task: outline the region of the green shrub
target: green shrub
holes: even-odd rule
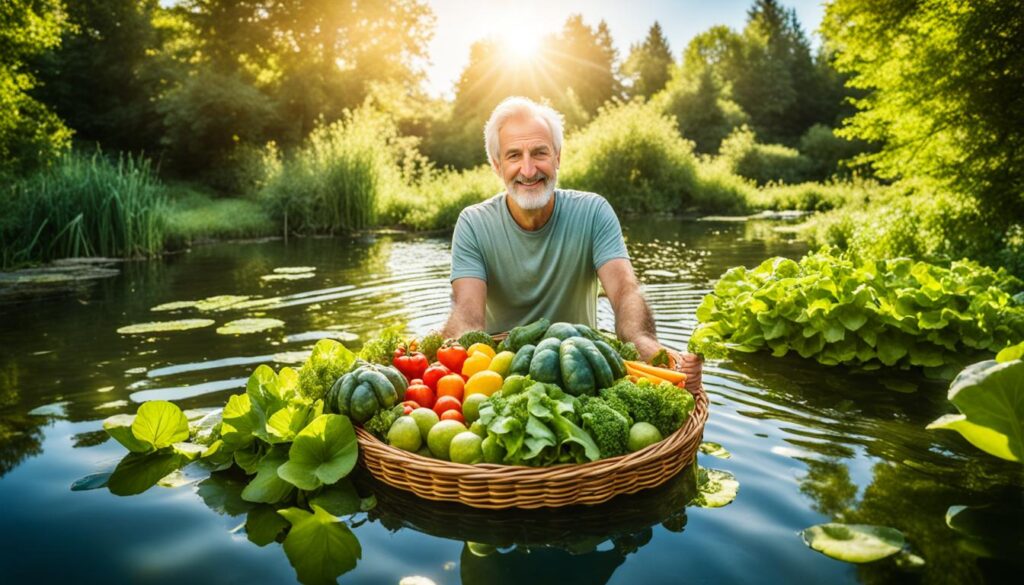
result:
[[[887,258],[904,256],[921,259],[943,260],[962,258],[971,258],[990,265],[998,265],[996,254],[1004,245],[1005,233],[985,217],[974,199],[953,194],[933,183],[905,181],[884,190],[867,202],[856,201],[853,205],[816,216],[806,224],[802,234],[814,245],[835,245],[866,258]]]
[[[692,209],[708,212],[740,214],[751,211],[750,201],[756,192],[756,187],[752,182],[731,172],[722,165],[703,156],[697,165],[697,181],[692,194]]]
[[[770,185],[751,191],[750,200],[751,206],[756,209],[816,211],[826,211],[851,205],[865,203],[882,191],[883,187],[873,181],[853,180],[852,181],[823,183],[809,182],[791,185],[778,184]]]
[[[563,149],[560,183],[564,187],[600,193],[619,211],[636,212],[675,212],[692,204],[696,187],[696,163],[691,144],[677,133],[674,122],[649,105],[637,102],[606,106],[601,109],[596,119],[583,129],[569,136]]]
[[[282,223],[285,230],[303,233],[325,233],[346,232],[375,226],[377,203],[401,187],[402,173],[398,162],[401,155],[396,128],[390,118],[366,107],[346,114],[342,120],[316,128],[297,152],[284,162],[279,173],[270,179],[259,195],[275,220]]]
[[[845,364],[875,368],[885,366],[934,368],[935,374],[952,375],[960,368],[954,366],[1024,339],[1024,306],[1012,298],[1024,289],[1024,283],[1001,270],[995,271],[968,260],[956,261],[947,266],[903,258],[875,260],[825,250],[807,255],[798,262],[783,258],[770,258],[754,269],[736,267],[726,272],[696,311],[700,323],[690,340],[691,349],[714,355],[725,348],[741,351],[769,351],[780,357],[792,351],[827,365]]]
[[[667,87],[652,98],[652,103],[663,113],[676,119],[678,131],[686,138],[693,141],[697,152],[707,154],[718,152],[722,142],[734,129],[748,122],[748,116],[737,103],[733,101],[726,85],[719,79],[711,68],[704,68],[699,75],[687,75],[680,68],[675,68]]]
[[[750,179],[761,185],[771,182],[796,183],[806,180],[809,176],[811,161],[794,149],[782,145],[757,143],[754,133],[745,125],[733,131],[722,143],[719,153],[720,158],[731,172]]]
[[[851,162],[854,157],[872,149],[866,142],[858,140],[850,140],[835,135],[832,128],[821,124],[815,124],[808,129],[800,139],[798,148],[800,153],[807,158],[806,178],[813,180],[823,181],[833,177],[850,177],[853,170],[847,163]]]
[[[98,152],[90,156],[75,152],[61,156],[52,167],[15,183],[3,199],[3,218],[0,222],[0,263],[5,268],[24,263],[66,257],[89,256],[150,256],[162,252],[166,230],[167,197],[165,191],[146,159],[123,156],[115,164]]]
[[[430,172],[417,184],[394,193],[383,201],[380,210],[380,217],[383,224],[401,226],[416,230],[432,230],[453,228],[462,208],[487,199],[501,191],[501,184],[491,169],[484,164],[472,169],[461,171],[448,169]]]

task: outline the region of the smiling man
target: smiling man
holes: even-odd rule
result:
[[[496,106],[485,126],[485,144],[489,161],[506,188],[505,192],[462,210],[453,233],[451,279],[453,307],[444,330],[445,337],[457,337],[468,330],[504,331],[546,316],[552,320],[596,326],[598,282],[602,285],[615,313],[617,337],[635,343],[642,358],[648,359],[662,347],[657,339],[654,321],[630,262],[617,218],[610,204],[600,195],[556,188],[563,138],[562,117],[553,109],[521,97],[511,97]],[[701,365],[697,357],[667,350],[688,376],[688,386],[699,386]]]

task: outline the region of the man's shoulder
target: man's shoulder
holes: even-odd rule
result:
[[[500,214],[503,209],[504,196],[504,192],[500,192],[481,202],[467,206],[460,211],[460,219],[466,221],[489,221],[500,220]]]
[[[606,209],[611,210],[611,206],[607,199],[597,193],[567,189],[560,189],[556,191],[556,195],[561,198],[565,208],[578,213],[598,213]]]

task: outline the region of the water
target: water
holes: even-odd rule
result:
[[[742,484],[736,501],[721,509],[685,507],[691,493],[683,476],[658,489],[616,500],[599,507],[535,513],[488,513],[420,500],[358,476],[359,490],[376,494],[378,507],[351,520],[363,556],[341,583],[394,583],[418,575],[436,583],[607,582],[611,583],[1002,582],[1019,573],[1021,550],[1022,469],[979,453],[955,435],[923,430],[927,423],[950,410],[943,385],[909,374],[865,374],[756,355],[707,364],[704,380],[713,405],[704,440],[720,443],[733,454],[729,460],[700,455],[700,465],[732,472]],[[285,366],[302,360],[317,338],[333,335],[355,347],[389,321],[403,320],[420,333],[443,323],[449,306],[447,238],[385,237],[210,245],[157,261],[125,263],[122,274],[74,297],[0,308],[0,555],[4,582],[294,583],[295,573],[279,543],[257,546],[245,536],[246,508],[231,483],[188,469],[179,488],[154,487],[140,496],[117,497],[105,489],[70,491],[72,483],[92,474],[109,472],[126,451],[101,431],[104,417],[134,412],[140,399],[169,398],[185,409],[221,406],[259,362]],[[682,349],[695,325],[694,310],[722,272],[735,265],[754,265],[773,255],[800,257],[803,245],[775,237],[769,224],[632,221],[623,228],[664,343]],[[892,559],[859,566],[832,560],[806,547],[798,533],[807,526],[835,520],[900,528],[925,565],[917,570],[902,568]],[[952,505],[989,506],[996,518],[972,537],[946,527],[945,512]],[[130,324],[190,318],[212,318],[214,326],[184,331],[121,336],[116,329]],[[163,303],[198,300],[219,295],[247,295],[246,305],[204,310],[150,311]],[[252,317],[279,319],[285,326],[249,335],[220,335],[215,330],[231,320]],[[311,277],[263,279],[283,267],[315,267]],[[612,327],[610,305],[602,298],[598,324]],[[475,555],[466,541],[495,545],[490,555]],[[919,390],[901,394],[895,382],[912,382]]]

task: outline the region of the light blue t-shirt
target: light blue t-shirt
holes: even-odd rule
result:
[[[486,330],[495,334],[546,316],[552,320],[596,326],[598,280],[597,269],[610,260],[628,257],[619,222],[610,204],[601,196],[591,193],[557,189],[555,193],[553,214],[546,224],[537,231],[525,231],[514,220],[507,206],[505,192],[466,208],[460,214],[453,234],[451,281],[466,277],[479,278],[487,283]]]

